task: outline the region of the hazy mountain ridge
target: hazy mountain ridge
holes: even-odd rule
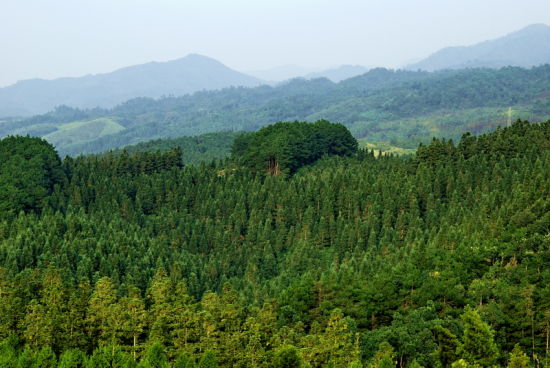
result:
[[[444,69],[457,69],[479,67],[497,68],[505,66],[511,66],[530,67],[550,63],[550,26],[542,24],[534,24],[500,38],[483,42],[469,46],[448,47],[438,51],[422,61],[409,65],[406,69],[432,71]]]
[[[51,80],[34,79],[19,82],[11,86],[0,88],[0,116],[23,116],[34,115],[50,111],[55,107],[61,105],[67,105],[80,108],[93,108],[99,106],[105,108],[109,108],[136,97],[149,97],[156,98],[169,95],[180,96],[202,90],[213,90],[225,88],[231,86],[254,86],[261,85],[261,81],[251,76],[232,70],[216,60],[201,55],[191,54],[184,58],[166,62],[154,62],[123,68],[110,73],[91,75],[74,78],[62,78]]]
[[[80,110],[64,107],[47,114],[20,121],[7,121],[0,124],[0,136],[12,134],[31,134],[55,138],[58,150],[63,154],[95,153],[152,139],[196,135],[219,131],[253,131],[277,121],[312,121],[323,119],[344,123],[355,136],[373,142],[390,142],[392,146],[410,148],[434,136],[458,138],[461,131],[468,130],[474,133],[482,133],[518,118],[540,121],[550,118],[550,65],[529,69],[518,68],[450,70],[437,72],[407,71],[395,71],[379,68],[336,84],[325,78],[308,80],[295,79],[277,86],[262,86],[254,88],[229,88],[218,91],[204,91],[181,97],[171,97],[158,99],[144,98],[133,99],[111,109]],[[95,131],[99,133],[95,138],[89,134]]]

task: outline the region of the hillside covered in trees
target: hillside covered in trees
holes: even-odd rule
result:
[[[181,151],[182,159],[186,165],[193,164],[199,164],[203,162],[209,162],[223,159],[230,155],[232,147],[236,138],[243,134],[242,132],[236,132],[227,131],[223,132],[208,133],[196,136],[187,136],[171,139],[160,139],[144,142],[134,145],[126,146],[121,149],[113,150],[113,153],[119,154],[125,151],[129,153],[152,152],[167,152],[177,149]]]
[[[527,69],[508,67],[497,69],[469,69],[429,73],[420,71],[394,71],[380,68],[371,70],[363,75],[335,83],[326,79],[302,80],[298,79],[274,87],[264,86],[253,88],[230,88],[219,91],[207,91],[181,97],[168,97],[159,99],[139,98],[128,101],[111,109],[99,109],[81,110],[62,106],[50,113],[22,120],[14,119],[0,122],[0,136],[29,134],[42,137],[56,146],[62,156],[101,152],[152,139],[186,136],[222,131],[255,131],[266,125],[281,121],[314,121],[325,119],[344,124],[357,139],[364,139],[370,142],[391,142],[394,146],[414,148],[422,141],[427,143],[432,136],[459,139],[464,131],[481,134],[519,118],[540,121],[550,118],[550,65]]]
[[[293,174],[301,167],[312,164],[324,156],[351,156],[357,153],[358,143],[348,130],[342,124],[334,124],[324,120],[313,123],[301,122],[281,122],[262,128],[257,132],[240,135],[235,140],[232,147],[232,158],[245,166],[259,171],[277,175],[282,173]]]
[[[543,367],[549,363],[550,295],[550,122],[535,124],[521,121],[483,136],[465,134],[457,143],[439,138],[419,147],[414,157],[378,156],[363,150],[343,156],[329,155],[295,170],[293,175],[269,175],[236,158],[199,165],[184,165],[179,150],[98,155],[60,161],[51,145],[36,138],[8,138],[0,141],[1,193],[28,192],[34,179],[42,189],[31,206],[21,203],[18,195],[0,195],[0,367],[372,367]]]

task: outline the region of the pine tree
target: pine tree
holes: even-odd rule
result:
[[[153,343],[147,350],[141,362],[140,363],[139,367],[148,368],[166,368],[169,366],[168,359],[165,353],[162,345],[158,343]]]
[[[93,292],[90,298],[88,307],[87,320],[93,341],[98,341],[100,345],[110,345],[114,351],[119,336],[122,329],[123,320],[117,302],[116,291],[112,282],[108,277],[102,277],[96,284]]]
[[[390,344],[386,342],[382,342],[379,346],[378,350],[375,355],[371,360],[368,365],[369,368],[395,368],[396,366],[395,356],[393,348]]]
[[[44,347],[38,351],[35,356],[32,368],[57,368],[57,360],[56,356],[51,347]]]
[[[140,295],[140,291],[134,287],[129,287],[128,294],[127,296],[120,299],[118,308],[121,312],[123,321],[122,332],[126,337],[131,337],[132,341],[132,353],[135,361],[139,347],[139,338],[144,331],[146,324],[146,314],[144,302]]]
[[[459,342],[456,336],[452,332],[445,328],[437,324],[433,329],[435,335],[435,339],[438,346],[437,354],[440,362],[443,368],[451,367],[451,364],[457,360],[456,351],[459,345]]]
[[[173,364],[173,368],[196,368],[196,365],[193,359],[189,358],[186,353],[183,353],[178,356],[176,360]]]
[[[498,350],[493,338],[494,334],[492,330],[481,318],[475,310],[467,306],[464,313],[461,317],[465,327],[462,345],[458,348],[458,355],[471,364],[477,364],[483,367],[490,367],[496,364],[498,356]]]
[[[274,357],[269,367],[276,368],[301,368],[303,365],[302,359],[299,353],[297,348],[293,346],[288,346],[277,349],[274,353]]]
[[[58,368],[84,368],[86,363],[86,354],[78,349],[70,349],[64,351],[59,358]]]
[[[529,358],[521,349],[518,344],[516,344],[513,350],[510,354],[510,356],[508,362],[507,368],[530,368],[531,366]]]
[[[210,351],[206,351],[202,356],[199,362],[198,367],[199,368],[218,368],[218,365],[214,353]]]

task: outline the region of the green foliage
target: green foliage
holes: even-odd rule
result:
[[[529,357],[523,352],[519,345],[516,344],[513,350],[510,354],[508,362],[507,368],[530,368],[531,366]]]
[[[286,123],[282,122],[265,127],[256,132],[238,137],[235,141],[232,150],[232,156],[245,165],[254,169],[276,175],[282,172],[293,174],[301,167],[313,163],[325,155],[351,156],[357,152],[358,144],[345,127],[340,124],[334,124],[322,120],[314,123],[306,123],[302,122]]]
[[[63,352],[59,358],[58,368],[86,368],[86,354],[78,349],[71,349]]]
[[[56,355],[50,347],[46,346],[41,349],[36,353],[32,367],[33,368],[57,368],[57,360]]]
[[[16,368],[17,366],[18,354],[17,349],[19,341],[16,336],[11,336],[7,338],[0,342],[0,368]]]
[[[215,132],[189,137],[182,137],[174,139],[163,139],[153,140],[125,147],[121,150],[113,151],[117,153],[126,151],[130,154],[138,152],[167,152],[175,149],[179,149],[181,154],[183,163],[196,165],[204,162],[208,163],[214,160],[223,159],[229,156],[234,141],[244,133],[238,132]]]
[[[162,345],[158,343],[153,343],[147,350],[138,367],[151,368],[163,368],[168,367],[168,359],[165,353]]]
[[[218,91],[206,91],[180,97],[167,97],[156,100],[151,98],[136,98],[110,109],[79,110],[63,106],[49,113],[20,121],[8,121],[0,125],[0,135],[48,134],[59,142],[56,146],[62,154],[97,153],[151,139],[191,136],[220,131],[253,131],[278,121],[315,121],[321,119],[341,122],[358,138],[366,138],[370,141],[388,141],[394,146],[411,148],[421,142],[428,142],[434,136],[458,140],[463,131],[481,134],[507,124],[509,107],[513,108],[511,116],[513,120],[520,118],[541,121],[550,117],[549,100],[546,93],[550,87],[549,65],[527,69],[511,67],[498,69],[470,69],[430,73],[398,70],[373,69],[363,75],[335,84],[325,79],[295,80],[275,87],[263,86],[255,88],[229,88]]]
[[[297,348],[293,346],[287,346],[279,349],[275,351],[272,363],[271,363],[270,367],[277,368],[300,368],[303,366],[302,359]]]
[[[97,348],[90,357],[87,363],[87,368],[133,368],[137,366],[131,356],[125,353],[121,350],[119,346]]]
[[[173,365],[173,368],[194,368],[197,366],[196,365],[193,359],[189,358],[187,354],[185,353],[181,353],[176,360]]]
[[[143,154],[125,153],[64,159],[61,167],[67,177],[56,185],[40,210],[19,213],[0,219],[0,366],[32,365],[42,350],[45,360],[59,356],[59,365],[80,366],[98,367],[173,366],[196,366],[195,362],[222,367],[268,367],[274,364],[309,367],[411,366],[440,367],[504,366],[516,343],[537,365],[543,365],[550,314],[550,274],[548,270],[550,218],[550,122],[535,124],[520,121],[485,136],[466,135],[456,144],[440,140],[416,157],[377,156],[364,151],[352,156],[325,156],[283,180],[248,169],[238,169],[232,160],[181,167],[173,151]],[[171,164],[160,168],[142,161],[165,162],[174,159]],[[515,362],[523,364],[525,356],[515,351]]]
[[[202,356],[199,362],[198,367],[199,368],[217,368],[218,366],[215,355],[212,351],[206,351]]]
[[[386,342],[382,342],[379,346],[378,350],[374,356],[371,360],[368,365],[369,368],[395,368],[396,366],[395,356],[393,348],[390,344]]]
[[[433,327],[433,331],[436,337],[435,339],[438,346],[437,356],[443,368],[451,367],[451,364],[458,360],[456,353],[459,346],[459,342],[456,336],[449,330],[439,325]]]
[[[55,186],[61,184],[64,179],[64,174],[61,168],[61,162],[54,149],[49,143],[38,138],[20,137],[8,137],[0,140],[0,217],[11,216],[15,215],[21,211],[28,212],[38,212],[46,205],[46,201],[53,191]]]
[[[478,313],[467,305],[464,313],[461,317],[465,326],[463,341],[462,345],[458,348],[458,355],[471,364],[476,364],[482,367],[490,367],[496,364],[498,356],[498,349],[493,339],[494,333],[488,325],[482,321]]]

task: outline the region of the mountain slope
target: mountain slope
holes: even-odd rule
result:
[[[51,113],[23,120],[0,123],[0,136],[15,134],[26,135],[57,136],[57,149],[63,154],[95,153],[152,139],[195,135],[219,131],[252,131],[277,121],[313,121],[324,119],[345,124],[356,137],[369,142],[390,142],[392,146],[411,148],[434,137],[460,138],[460,132],[466,130],[476,133],[482,133],[519,118],[540,121],[550,118],[550,65],[529,69],[511,67],[499,69],[470,69],[458,71],[420,72],[374,69],[360,76],[348,79],[337,84],[323,78],[310,80],[298,79],[274,87],[238,88],[199,92],[192,95],[158,99],[142,98],[134,99],[109,110],[82,110],[59,108]],[[88,126],[71,123],[92,121],[107,117],[112,123],[106,127],[119,129],[103,130],[94,140],[87,134],[98,125]],[[63,134],[50,135],[59,129]],[[74,137],[82,137],[80,143]]]
[[[81,108],[92,108],[98,106],[107,108],[136,97],[149,97],[156,98],[169,95],[183,95],[202,90],[213,90],[233,86],[255,86],[261,83],[258,79],[233,70],[213,59],[201,55],[191,54],[184,58],[166,62],[155,62],[123,68],[107,74],[88,75],[83,77],[73,78],[61,78],[53,80],[42,80],[38,79],[22,81],[10,86],[0,89],[0,116],[20,116],[33,115],[52,110],[55,106],[64,105]]]
[[[407,67],[411,70],[424,70],[431,71],[445,69],[457,69],[473,67],[485,67],[496,68],[506,66],[513,66],[530,67],[550,63],[550,26],[542,24],[534,24],[498,39],[487,41],[471,46],[450,47],[442,49],[423,60]]]

